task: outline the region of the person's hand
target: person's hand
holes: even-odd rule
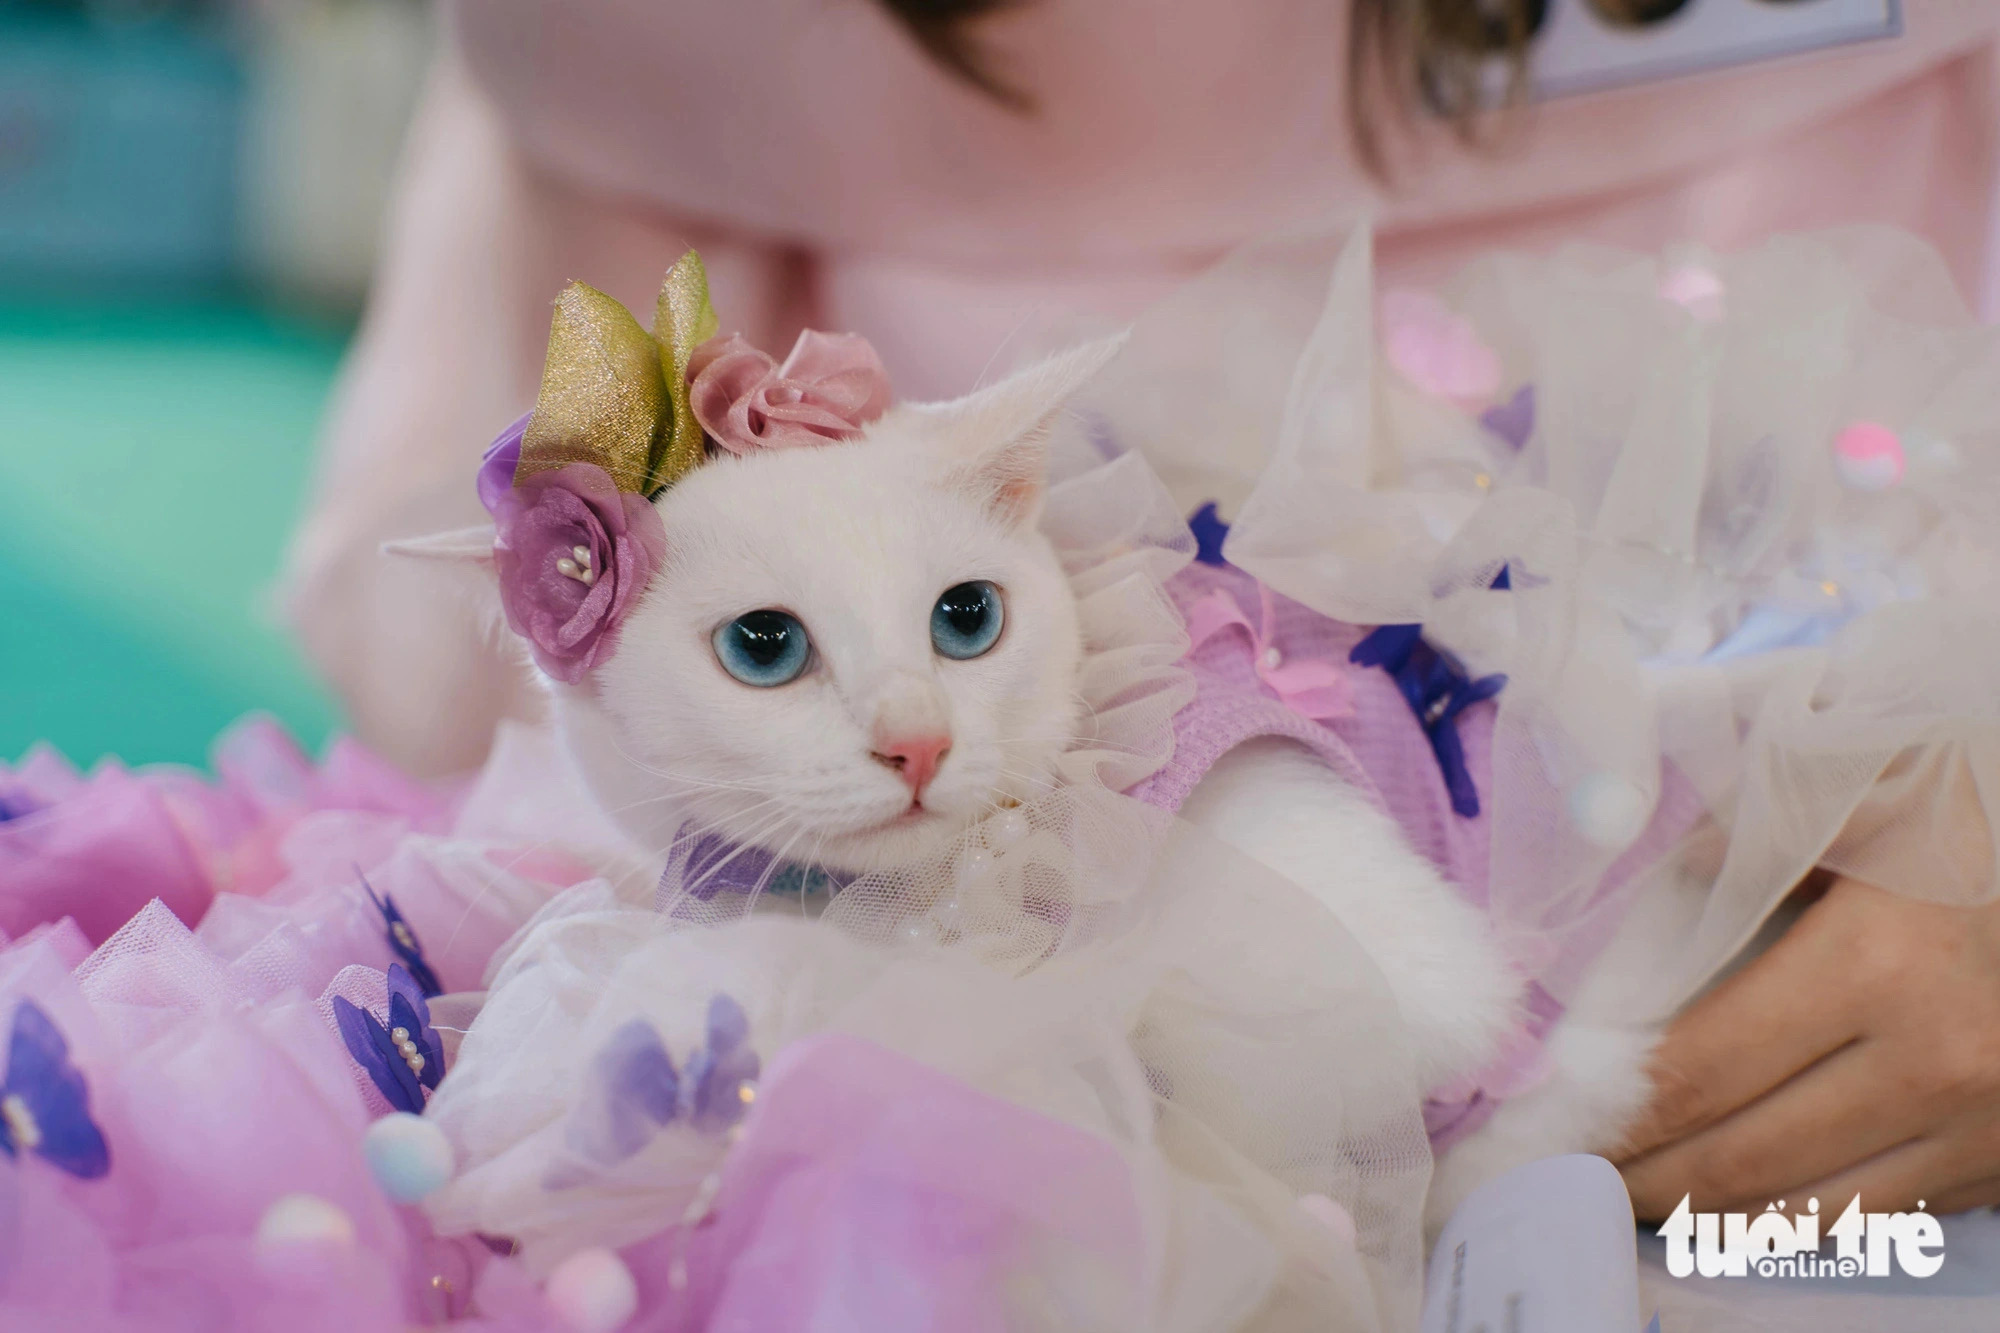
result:
[[[1638,1218],[1664,1219],[1688,1193],[1695,1211],[1758,1211],[1768,1202],[1816,1197],[1838,1209],[1859,1192],[1866,1211],[1893,1211],[1924,1203],[1933,1215],[2000,1203],[2000,905],[1956,909],[1915,902],[1856,881],[1838,879],[1769,950],[1688,1008],[1669,1028],[1653,1060],[1654,1100],[1630,1133],[1621,1167]]]

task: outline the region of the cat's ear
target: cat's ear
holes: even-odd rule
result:
[[[385,542],[380,549],[386,556],[448,562],[492,565],[494,560],[495,528],[490,523],[418,537]]]
[[[1012,526],[1030,526],[1038,517],[1047,486],[1049,436],[1069,398],[1091,380],[1124,347],[1128,334],[1080,346],[1040,361],[998,383],[951,402],[927,405],[919,409],[940,427],[948,453],[948,485],[974,492],[985,505]]]
[[[500,602],[494,555],[495,528],[489,523],[425,536],[384,542],[379,550],[390,559],[420,561],[429,566],[441,591],[457,597],[463,609],[468,610],[483,627],[500,617]]]

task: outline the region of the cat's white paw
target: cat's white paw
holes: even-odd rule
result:
[[[1423,858],[1408,847],[1394,823],[1303,748],[1276,738],[1248,742],[1220,758],[1184,804],[1182,816],[1290,879],[1329,908],[1383,972],[1412,1038],[1419,1085],[1434,1088],[1471,1073],[1490,1062],[1516,1021],[1522,986],[1487,932],[1483,919]]]
[[[1459,1205],[1476,1187],[1519,1165],[1568,1152],[1615,1152],[1625,1128],[1646,1104],[1652,1090],[1644,1068],[1660,1033],[1654,1028],[1602,1026],[1564,1018],[1550,1032],[1546,1046],[1551,1068],[1543,1082],[1501,1105],[1486,1124],[1447,1151],[1437,1162],[1426,1208],[1427,1233],[1434,1235]]]

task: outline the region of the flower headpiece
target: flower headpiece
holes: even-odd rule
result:
[[[665,533],[650,501],[705,460],[709,441],[731,453],[849,440],[890,406],[890,390],[880,360],[864,338],[806,331],[782,366],[735,334],[720,338],[701,259],[691,250],[666,274],[650,334],[614,297],[574,282],[558,297],[536,407],[490,446],[477,479],[480,498],[496,522],[492,549],[508,624],[529,642],[537,664],[553,678],[575,684],[612,651],[621,622],[665,554]]]

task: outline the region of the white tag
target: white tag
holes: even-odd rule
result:
[[[1442,1232],[1429,1260],[1421,1333],[1620,1333],[1640,1328],[1636,1238],[1630,1202],[1619,1173],[1607,1160],[1590,1155],[1565,1155],[1520,1166],[1477,1189],[1461,1204]]]

